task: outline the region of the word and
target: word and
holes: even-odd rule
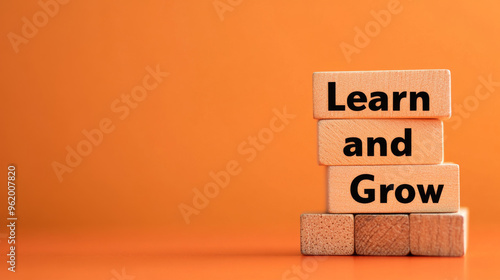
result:
[[[404,138],[400,137],[395,138],[391,143],[391,152],[396,156],[412,156],[412,151],[411,144],[412,140],[411,135],[412,135],[411,128],[405,128],[405,134]],[[345,140],[347,145],[345,146],[343,151],[345,156],[363,156],[362,140],[356,137],[350,137]],[[367,156],[375,156],[375,144],[378,144],[380,149],[380,156],[387,156],[387,151],[388,147],[386,139],[382,137],[372,138],[374,137],[367,137]],[[403,144],[404,149],[399,149],[399,144]]]
[[[394,184],[384,185],[386,184],[380,184],[380,203],[387,203],[388,195],[389,191],[394,191],[395,198],[398,202],[406,204],[412,202],[415,198],[416,192],[413,186],[408,184],[402,184],[395,188]],[[370,203],[375,201],[375,188],[368,188],[364,190],[365,197],[360,196],[358,188],[361,181],[365,180],[374,181],[374,175],[368,174],[362,174],[353,179],[350,188],[351,197],[357,202],[365,204]],[[431,198],[432,203],[438,203],[442,193],[444,186],[443,184],[439,184],[436,192],[433,184],[429,184],[426,191],[423,184],[417,184],[417,187],[422,203],[428,203]],[[407,197],[403,196],[403,190],[407,190]]]
[[[347,105],[350,110],[355,111],[362,111],[367,108],[366,103],[367,101],[369,110],[374,111],[389,111],[389,97],[387,93],[380,91],[375,91],[370,94],[371,100],[368,101],[366,94],[360,91],[352,91],[347,97]],[[410,104],[410,111],[417,111],[417,102],[420,97],[422,105],[421,107],[423,111],[430,111],[430,98],[428,93],[424,91],[419,92],[413,91],[409,92],[409,97],[406,91],[399,92],[395,91],[392,95],[392,111],[401,111],[401,101],[406,98],[409,98]],[[336,82],[328,82],[328,111],[346,111],[346,105],[338,105],[336,98]]]

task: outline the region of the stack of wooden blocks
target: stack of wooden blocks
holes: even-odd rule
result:
[[[455,164],[443,163],[443,120],[451,117],[451,95],[450,74],[449,70],[407,70],[395,71],[317,72],[313,74],[314,119],[318,119],[318,154],[319,164],[327,166],[327,214],[301,214],[301,250],[303,255],[380,255],[463,256],[466,250],[467,210],[460,207],[459,166]]]

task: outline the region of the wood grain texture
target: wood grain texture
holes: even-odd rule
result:
[[[362,118],[431,118],[448,119],[451,115],[451,95],[450,70],[393,70],[391,71],[360,71],[338,72],[315,72],[313,75],[313,106],[314,118],[319,119]],[[358,91],[362,91],[369,99],[371,93],[375,91],[381,91],[387,93],[389,98],[389,107],[387,111],[373,111],[369,110],[357,111],[352,111],[346,105],[346,111],[328,111],[328,82],[336,82],[336,99],[341,104],[346,104],[347,97],[351,92]],[[430,106],[429,111],[420,110],[421,107],[417,107],[418,111],[410,111],[409,103],[409,99],[402,99],[400,111],[393,111],[393,98],[392,93],[395,91],[400,92],[405,91],[409,92],[413,91],[417,92],[424,91],[428,93],[430,98]]]
[[[364,255],[402,256],[407,255],[410,251],[410,229],[409,216],[400,214],[394,215],[355,215],[355,254]]]
[[[468,209],[462,208],[460,212],[456,213],[442,214],[410,214],[410,250],[413,255],[432,256],[452,256],[459,257],[465,254],[467,245]]]
[[[354,254],[354,216],[351,214],[302,214],[300,223],[301,225],[300,235],[301,243],[301,252],[305,255],[350,255]]]
[[[318,123],[318,160],[320,164],[327,165],[385,165],[408,164],[438,164],[443,162],[443,128],[442,121],[437,120],[381,119],[346,119],[344,120],[320,120]],[[393,140],[399,137],[404,137],[408,143],[410,139],[405,138],[405,129],[411,129],[411,147],[411,155],[396,156],[391,150],[391,144]],[[359,138],[362,142],[362,156],[348,156],[343,152],[346,145],[346,139],[352,137]],[[375,144],[374,155],[368,156],[368,138],[374,139],[379,137],[385,138],[386,144],[386,156],[381,156],[381,149],[380,144]],[[399,149],[402,150],[404,146],[402,143],[396,142],[399,143]]]
[[[447,163],[436,165],[397,165],[375,166],[328,166],[327,171],[327,212],[332,213],[403,213],[426,212],[458,212],[460,203],[459,174],[459,165]],[[373,202],[365,203],[356,202],[351,193],[351,185],[354,179],[363,174],[373,175],[373,180],[363,180],[359,182],[357,193],[364,198],[369,198],[368,192],[373,190],[375,199]],[[436,192],[439,184],[443,185],[441,194],[437,203],[430,199],[424,204],[418,189],[418,184],[423,185],[423,190],[427,192],[429,188],[429,183],[433,185]],[[403,184],[410,184],[416,192],[413,201],[406,203],[402,203],[396,199],[397,188]],[[389,185],[394,184],[394,189],[387,192],[387,202],[381,202],[381,185]],[[408,198],[408,190],[401,189],[401,194],[404,198]]]

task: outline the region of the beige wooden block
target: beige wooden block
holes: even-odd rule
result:
[[[402,213],[425,212],[458,212],[460,203],[459,194],[459,165],[446,163],[437,165],[396,165],[374,166],[332,166],[328,167],[327,209],[329,213]]]
[[[433,118],[446,119],[451,116],[451,87],[449,70],[439,69],[441,70],[409,70],[375,71],[325,72],[314,72],[313,77],[313,105],[314,119],[361,118]],[[429,107],[424,107],[424,102]]]
[[[368,214],[355,215],[355,252],[359,255],[372,255],[395,256],[400,256],[407,255],[410,251],[410,227],[409,216],[400,214],[394,215]]]
[[[354,216],[351,214],[301,214],[301,231],[300,235],[301,241],[301,252],[305,255],[350,255],[354,254]]]
[[[443,130],[442,121],[437,120],[409,119],[343,119],[341,120],[319,120],[318,125],[318,159],[320,164],[327,165],[380,165],[413,164],[438,164],[443,162]]]
[[[460,212],[456,213],[439,214],[435,213],[424,213],[426,214],[416,213],[410,215],[410,250],[413,255],[432,256],[462,256],[465,254],[467,245],[468,211],[466,208],[462,208]]]

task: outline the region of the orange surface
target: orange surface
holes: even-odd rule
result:
[[[321,263],[309,278],[398,278],[404,277],[452,279],[497,279],[499,275],[499,191],[497,175],[499,168],[500,85],[498,19],[500,4],[494,1],[403,1],[395,8],[391,1],[254,1],[220,0],[228,11],[219,16],[212,1],[88,1],[69,1],[45,20],[39,1],[1,1],[0,49],[2,97],[0,108],[2,180],[6,181],[8,163],[17,165],[18,273],[6,272],[6,190],[0,191],[0,223],[1,279],[119,279],[111,272],[124,270],[140,279],[246,278],[255,279],[280,279],[285,271],[305,260],[299,253],[299,217],[302,212],[325,211],[325,169],[316,163],[316,122],[312,116],[312,75],[313,71],[408,69],[451,69],[453,117],[445,123],[445,161],[461,165],[461,204],[470,208],[470,249],[465,259],[332,257]],[[370,31],[369,40],[354,39],[359,30],[373,25],[374,14],[390,6],[391,20]],[[178,207],[193,206],[193,196],[206,187],[211,198],[197,201],[198,211],[185,220]],[[71,159],[59,179],[52,164],[66,164],[66,156],[79,148],[86,156]],[[104,131],[90,147],[83,132],[99,136],[97,129]],[[347,44],[360,47],[347,58],[341,50]],[[35,16],[39,26],[36,31],[23,26]],[[229,181],[215,182],[212,171],[223,177],[231,172]],[[163,76],[149,79],[157,64]],[[18,46],[9,42],[15,36]],[[288,118],[282,117],[285,106]]]

